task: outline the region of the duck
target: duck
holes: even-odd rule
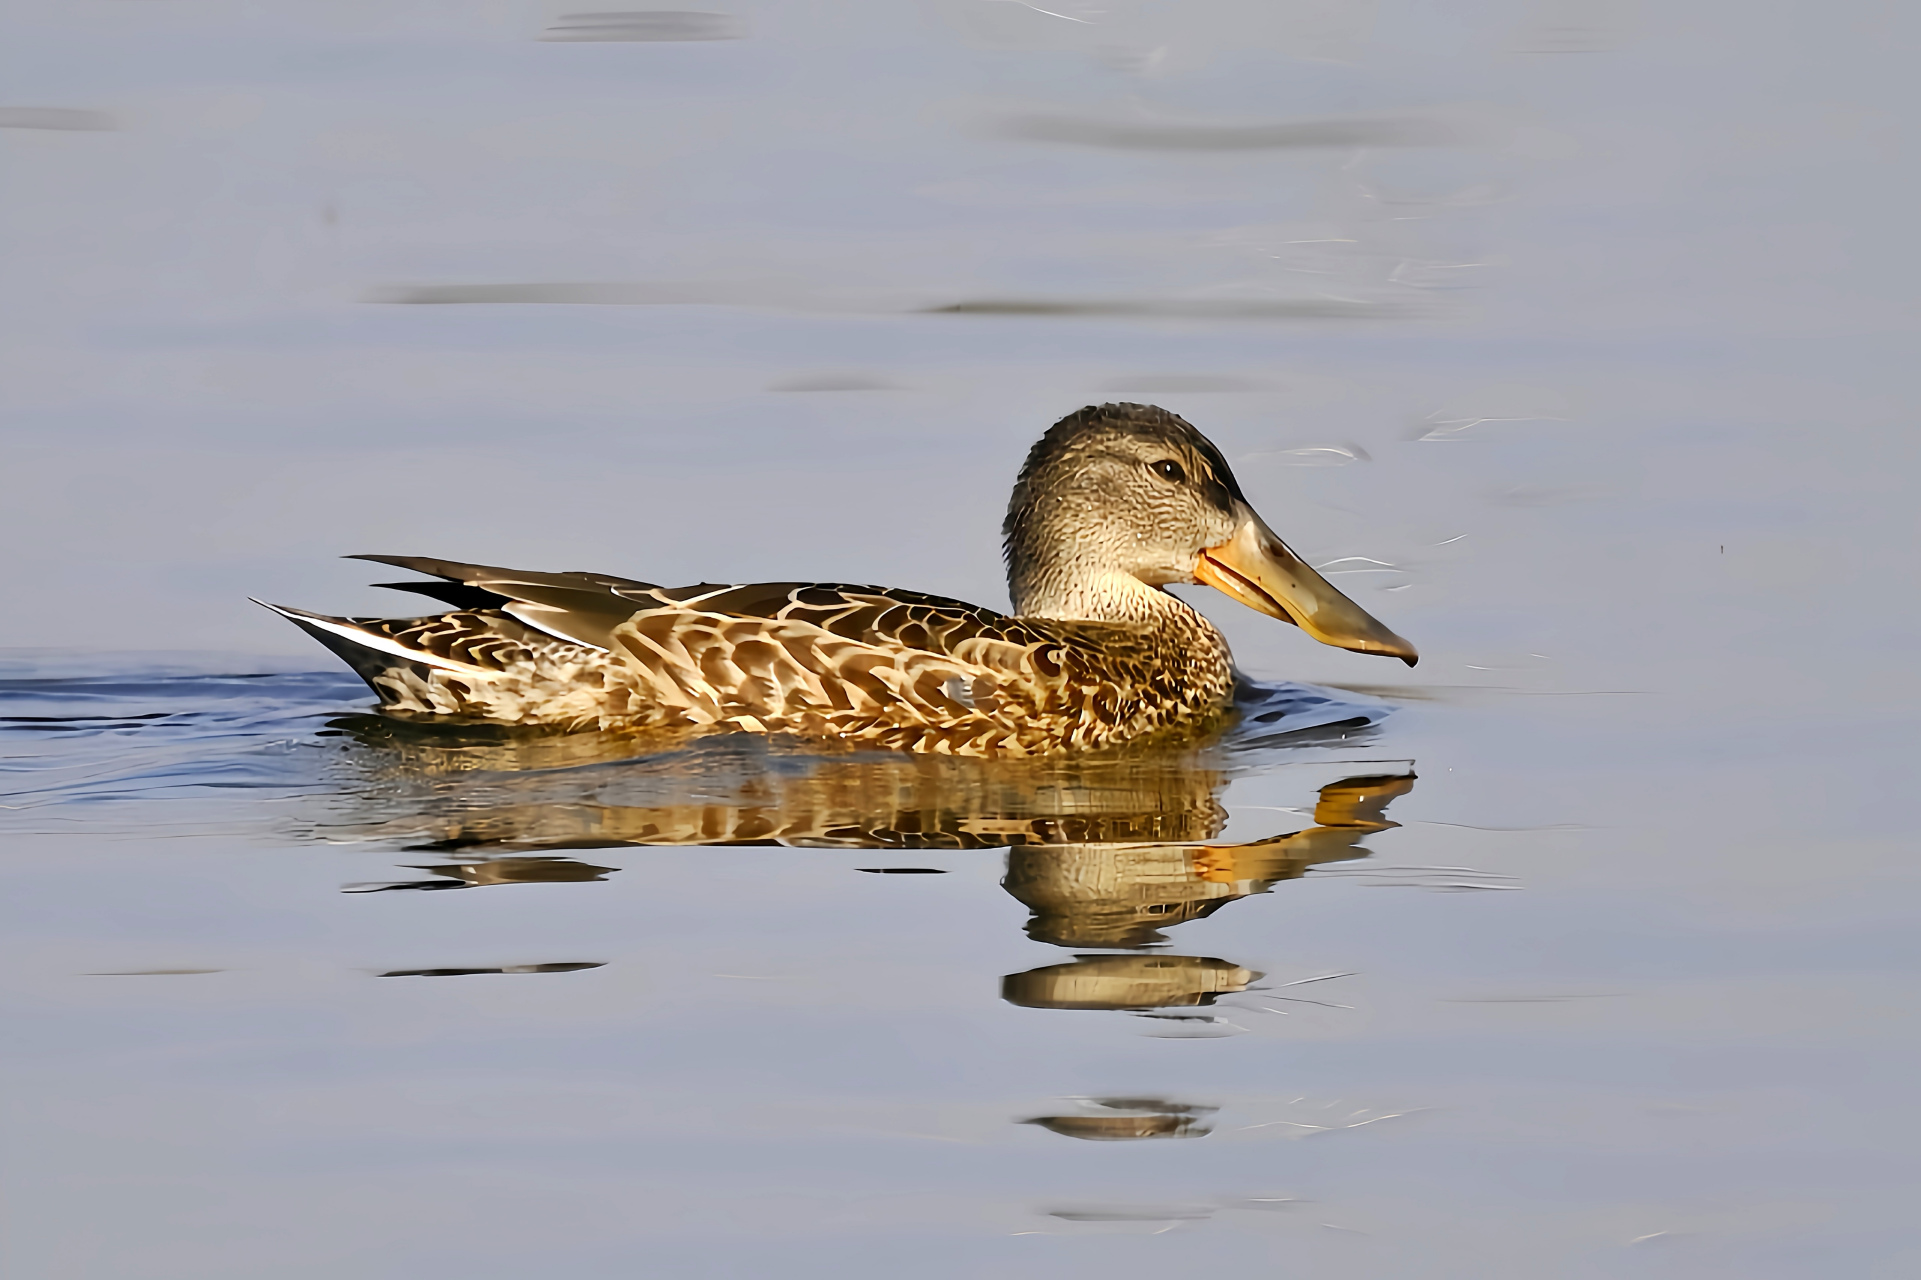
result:
[[[1183,418],[1153,404],[1090,405],[1059,420],[1031,447],[1014,485],[1002,532],[1012,614],[916,590],[817,582],[665,586],[591,572],[532,572],[417,556],[349,556],[417,573],[426,580],[375,584],[430,597],[451,610],[423,617],[336,617],[254,600],[300,627],[344,661],[378,696],[380,713],[399,719],[518,726],[565,732],[710,731],[789,735],[913,753],[1018,757],[1103,749],[1163,734],[1200,731],[1230,715],[1237,673],[1225,637],[1201,612],[1166,589],[1173,584],[1205,584],[1330,646],[1416,663],[1416,649],[1346,597],[1286,545],[1251,507],[1220,449]]]

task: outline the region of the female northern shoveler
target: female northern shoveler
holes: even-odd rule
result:
[[[386,712],[574,729],[715,728],[800,734],[923,752],[1024,755],[1115,744],[1161,728],[1206,721],[1230,703],[1234,676],[1226,640],[1202,615],[1162,588],[1171,583],[1205,583],[1330,645],[1416,662],[1415,649],[1346,598],[1285,546],[1249,506],[1220,451],[1182,418],[1156,407],[1116,403],[1083,409],[1054,425],[1027,455],[1003,526],[1013,616],[950,599],[881,587],[802,583],[668,587],[589,573],[523,572],[419,557],[359,556],[440,579],[387,585],[440,599],[455,611],[421,619],[334,618],[271,605],[341,657],[372,687]]]

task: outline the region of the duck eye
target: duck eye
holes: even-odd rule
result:
[[[1165,479],[1177,483],[1185,481],[1186,473],[1181,464],[1176,461],[1170,459],[1160,461],[1152,464],[1152,470]]]

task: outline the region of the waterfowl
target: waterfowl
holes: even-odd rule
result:
[[[266,604],[314,636],[364,678],[388,714],[577,729],[713,729],[797,734],[920,752],[1021,756],[1108,746],[1170,728],[1205,724],[1227,710],[1235,678],[1227,643],[1211,622],[1164,587],[1202,582],[1329,645],[1416,662],[1415,649],[1344,596],[1290,550],[1250,507],[1221,452],[1183,418],[1154,406],[1106,403],[1067,415],[1034,444],[1018,476],[1002,531],[1013,615],[938,596],[882,587],[796,582],[668,587],[602,574],[528,572],[422,557],[354,556],[422,574],[433,581],[378,584],[437,598],[453,611],[413,618],[333,617]]]

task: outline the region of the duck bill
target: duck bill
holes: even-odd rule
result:
[[[1201,552],[1194,579],[1216,588],[1256,610],[1297,625],[1320,642],[1350,650],[1400,658],[1411,667],[1418,661],[1417,650],[1341,593],[1287,547],[1251,510],[1234,538]]]

